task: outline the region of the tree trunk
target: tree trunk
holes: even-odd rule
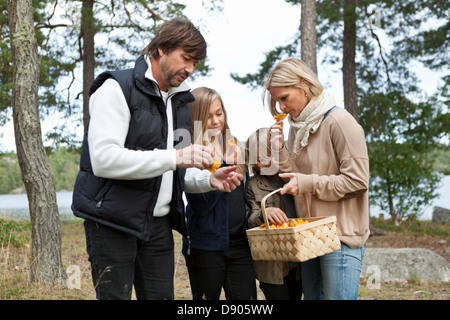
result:
[[[94,51],[94,40],[95,30],[94,25],[93,6],[94,0],[83,0],[82,3],[81,32],[81,36],[83,40],[83,58],[82,56],[83,64],[83,122],[85,130],[87,130],[89,119],[89,89],[94,79],[95,62]]]
[[[63,283],[65,276],[62,266],[61,251],[61,234],[59,216],[53,177],[46,156],[41,136],[38,102],[38,95],[39,75],[40,71],[36,37],[34,27],[32,0],[8,0],[9,24],[11,36],[11,46],[13,66],[12,102],[15,139],[18,159],[29,202],[32,242],[30,270],[30,280],[50,286]]]
[[[316,0],[301,0],[301,58],[317,75],[316,48],[317,43],[316,26]]]
[[[344,0],[344,14],[343,51],[343,75],[344,97],[344,103],[345,107],[353,116],[359,124],[359,118],[357,100],[356,71],[355,53],[356,49],[356,0]]]
[[[390,185],[388,183],[387,191],[388,189],[388,199],[389,213],[395,226],[399,226],[401,222],[400,216],[397,213],[394,207],[393,198]]]

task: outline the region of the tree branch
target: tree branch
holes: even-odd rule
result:
[[[373,38],[374,38],[378,45],[381,59],[385,67],[386,72],[387,80],[389,83],[392,83],[390,79],[389,72],[388,64],[384,57],[381,43],[380,42],[379,38],[374,31],[372,26],[373,25],[369,24],[369,29]],[[365,1],[362,1],[362,3],[364,7],[364,13],[366,18],[369,19],[369,17],[367,5]]]
[[[36,29],[44,29],[42,28],[54,29],[60,27],[69,27],[79,29],[79,27],[74,25],[66,24],[56,24],[54,25],[46,23],[40,23],[35,26]]]
[[[165,21],[164,19],[153,10],[147,6],[146,1],[140,1],[140,2],[147,10],[152,16],[155,20],[158,20]]]

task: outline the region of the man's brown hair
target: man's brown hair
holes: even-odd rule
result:
[[[198,29],[189,21],[178,18],[164,22],[161,26],[153,39],[150,43],[141,53],[143,55],[148,55],[152,58],[158,60],[160,56],[158,50],[161,49],[166,55],[180,47],[186,52],[192,55],[194,59],[201,61],[206,58],[206,41]]]

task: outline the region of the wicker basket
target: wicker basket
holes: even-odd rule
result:
[[[335,216],[323,217],[310,217],[308,202],[305,194],[303,194],[306,212],[306,217],[309,222],[294,227],[278,228],[269,228],[269,224],[265,209],[265,203],[268,197],[280,191],[282,189],[277,189],[264,197],[261,202],[262,212],[265,223],[265,228],[257,227],[247,230],[247,234],[252,255],[253,260],[287,261],[298,262],[302,262],[331,252],[341,248],[341,244],[337,232],[337,221]]]

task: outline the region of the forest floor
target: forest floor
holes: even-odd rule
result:
[[[28,281],[30,253],[29,227],[14,227],[2,242],[0,249],[0,300],[96,300],[90,273],[90,266],[86,252],[86,246],[83,225],[79,219],[74,221],[62,223],[62,258],[64,267],[67,272],[69,288],[49,287],[42,286]],[[430,222],[425,223],[416,223],[413,229],[409,223],[399,229],[391,226],[384,226],[382,222],[380,227],[390,233],[386,235],[372,235],[367,242],[367,247],[402,248],[427,248],[450,260],[450,226],[437,226]],[[375,289],[366,283],[366,279],[360,280],[359,300],[450,300],[450,283],[421,283],[414,279],[402,282],[393,282],[381,283],[380,288]],[[184,257],[181,253],[181,237],[175,231],[175,300],[188,300],[192,298]],[[263,294],[258,289],[258,299],[264,300]],[[422,224],[418,230],[416,224]]]

